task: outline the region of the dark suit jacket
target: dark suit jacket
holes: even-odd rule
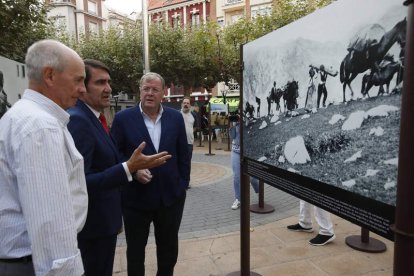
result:
[[[117,233],[121,227],[122,219],[120,185],[128,182],[126,174],[121,162],[121,157],[114,143],[111,138],[105,131],[99,120],[87,106],[83,102],[79,100],[76,105],[68,110],[70,117],[68,128],[71,133],[77,148],[84,158],[84,162],[89,203],[88,208],[87,220],[83,229],[79,234],[78,238],[97,238],[112,235]]]
[[[161,206],[169,206],[185,193],[185,189],[189,186],[190,172],[190,161],[184,121],[180,112],[168,107],[163,106],[164,110],[161,119],[161,134],[159,148],[159,152],[163,151],[167,151],[173,156],[167,162],[159,167],[151,169],[153,177],[150,183],[146,184],[142,184],[131,182],[123,187],[122,203],[133,208],[148,210],[158,208]],[[117,113],[112,124],[111,132],[120,152],[126,156],[130,156],[137,146],[144,141],[147,143],[143,153],[148,155],[155,154],[156,152],[143,118],[139,105]]]

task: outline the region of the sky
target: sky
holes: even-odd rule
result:
[[[142,0],[106,0],[105,3],[106,6],[114,9],[125,14],[129,15],[133,12],[140,12],[142,8]]]

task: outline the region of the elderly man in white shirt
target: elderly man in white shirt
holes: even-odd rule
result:
[[[59,42],[51,40],[45,40],[34,43],[28,50],[26,60],[29,85],[22,98],[0,119],[0,275],[82,275],[84,271],[80,254],[77,244],[77,234],[82,228],[86,219],[88,200],[85,179],[83,158],[76,148],[67,126],[69,114],[64,110],[74,105],[79,96],[85,92],[84,80],[85,72],[83,61],[76,52]]]

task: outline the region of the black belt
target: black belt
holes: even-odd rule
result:
[[[0,259],[0,262],[9,263],[28,263],[32,261],[32,257],[30,254],[29,256],[25,256],[20,258],[6,259]]]

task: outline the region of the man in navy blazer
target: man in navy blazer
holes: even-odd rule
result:
[[[148,154],[154,154],[161,151],[168,151],[172,156],[165,164],[150,170],[139,170],[135,176],[136,180],[147,185],[139,185],[132,183],[125,185],[122,194],[123,215],[127,245],[127,267],[129,276],[145,275],[145,249],[150,229],[150,224],[154,223],[154,231],[157,247],[157,254],[158,276],[167,276],[173,275],[174,267],[177,261],[178,251],[178,233],[182,217],[186,195],[186,189],[189,185],[190,173],[190,161],[184,121],[181,112],[161,105],[161,101],[164,95],[165,81],[159,74],[150,72],[144,75],[140,81],[140,103],[135,107],[124,110],[116,114],[112,126],[111,132],[121,153],[128,156],[138,144],[144,141],[148,145],[142,152]]]
[[[74,139],[77,148],[84,158],[84,162],[88,195],[89,199],[87,219],[84,228],[78,235],[78,245],[80,249],[85,270],[85,275],[90,276],[112,275],[114,257],[115,253],[117,234],[121,227],[122,222],[121,199],[121,186],[133,181],[132,175],[139,169],[148,168],[162,164],[170,157],[164,152],[158,155],[147,156],[142,153],[145,144],[140,145],[132,151],[128,161],[122,162],[121,156],[107,131],[101,121],[104,109],[110,105],[110,97],[111,91],[109,69],[101,62],[94,60],[84,60],[86,73],[85,84],[87,91],[80,98],[74,107],[68,110],[71,116],[68,128]]]

